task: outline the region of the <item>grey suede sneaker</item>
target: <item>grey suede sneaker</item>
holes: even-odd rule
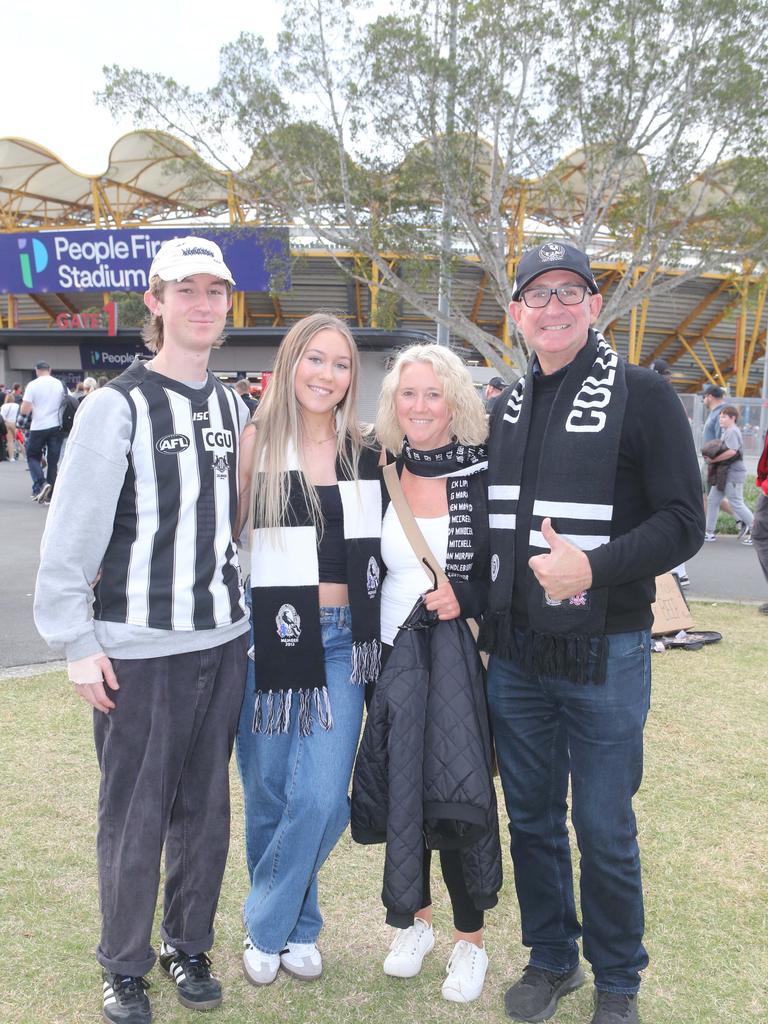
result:
[[[254,946],[247,934],[244,940],[243,967],[244,974],[248,981],[255,985],[269,985],[276,979],[280,966],[280,955],[264,953]]]
[[[586,981],[582,967],[578,965],[570,971],[561,974],[529,965],[524,968],[522,978],[506,992],[504,1001],[506,1015],[515,1020],[525,1022],[537,1022],[546,1020],[553,1016],[556,1011],[559,999],[580,987]]]

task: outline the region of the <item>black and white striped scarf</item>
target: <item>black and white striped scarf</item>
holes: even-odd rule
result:
[[[627,396],[624,365],[599,332],[590,330],[587,342],[569,366],[553,402],[542,443],[529,537],[516,537],[516,515],[533,400],[530,382],[535,356],[510,393],[501,419],[497,420],[489,441],[488,487],[491,563],[489,606],[480,631],[479,647],[510,659],[516,650],[511,608],[515,565],[515,544],[527,544],[529,557],[550,550],[541,532],[542,519],[549,517],[556,532],[586,552],[609,542],[618,452]],[[593,588],[562,601],[552,601],[533,576],[527,594],[529,628],[524,653],[527,668],[534,673],[569,678],[575,682],[604,681],[606,648],[604,636],[608,588]]]
[[[288,732],[294,700],[298,701],[299,728],[302,735],[311,735],[313,715],[326,731],[334,724],[327,690],[319,611],[318,533],[303,495],[295,450],[286,469],[290,476],[288,524],[275,531],[256,527],[252,537],[251,570],[257,696],[252,727],[254,732],[273,733]],[[342,502],[348,585],[353,640],[351,682],[359,685],[375,681],[380,671],[381,649],[379,628],[381,565],[380,549],[382,501],[377,452],[365,448],[361,453],[358,480],[346,479],[341,461],[337,461],[337,479]]]

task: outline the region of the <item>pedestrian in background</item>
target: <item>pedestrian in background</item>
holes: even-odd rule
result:
[[[722,404],[719,408],[720,441],[725,445],[725,450],[713,458],[705,458],[710,465],[722,462],[729,462],[725,485],[723,489],[714,484],[708,492],[705,542],[712,542],[716,540],[715,532],[720,505],[724,497],[728,499],[732,513],[740,525],[739,534],[739,541],[746,545],[752,545],[751,532],[753,514],[744,501],[743,493],[746,476],[746,469],[743,458],[743,440],[741,432],[737,425],[739,413],[735,406]]]

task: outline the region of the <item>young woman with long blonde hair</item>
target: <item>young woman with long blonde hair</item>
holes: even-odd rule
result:
[[[246,976],[253,984],[270,984],[280,968],[305,981],[319,977],[323,967],[316,941],[322,925],[316,875],[349,821],[348,786],[361,725],[365,683],[375,681],[380,663],[379,621],[380,543],[382,504],[376,453],[362,433],[356,414],[358,354],[348,327],[336,317],[320,311],[294,324],[281,343],[268,389],[242,441],[241,501],[249,508],[254,647],[237,740],[237,755],[245,796],[247,860],[251,886],[244,908],[246,935],[243,963]]]

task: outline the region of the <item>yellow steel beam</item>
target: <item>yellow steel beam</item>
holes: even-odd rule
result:
[[[735,393],[737,397],[743,397],[743,372],[746,353],[746,329],[748,312],[749,284],[744,279],[743,273],[738,285],[740,296],[740,309],[736,324],[736,329],[734,341]]]
[[[691,344],[695,344],[708,334],[740,304],[741,299],[738,294],[717,314],[695,335],[686,339]],[[668,353],[666,357],[669,364],[673,365],[683,356],[683,350],[672,353]],[[679,331],[676,336],[678,342],[683,335],[682,331]]]
[[[8,327],[11,328],[15,327],[17,322],[17,301],[15,295],[8,294],[7,299],[7,317]]]
[[[34,302],[47,314],[51,321],[55,321],[57,313],[37,294],[33,293],[29,293],[30,299]]]
[[[712,375],[693,348],[686,340],[683,335],[678,335],[679,340],[684,347],[704,374],[708,382],[712,384],[719,384],[719,381]]]
[[[767,341],[766,336],[768,332],[764,332],[763,337],[758,339],[757,345],[759,345],[761,351],[756,353],[756,358],[759,359],[761,354],[765,354],[768,359],[768,350],[766,346]],[[736,368],[735,361],[728,366],[724,367],[724,375],[727,379],[731,379],[735,374]],[[753,384],[745,390],[748,392],[759,393],[759,387]]]
[[[710,359],[711,364],[714,369],[718,379],[714,382],[719,386],[726,387],[726,380],[712,349],[706,336],[704,335],[699,339],[704,346]]]
[[[71,313],[76,314],[80,312],[80,311],[68,297],[65,293],[55,293],[57,298]]]
[[[742,390],[740,394],[745,393],[748,382],[749,373],[754,362],[756,345],[766,300],[766,295],[768,291],[768,280],[759,289],[749,345],[744,358],[742,373]]]
[[[278,295],[272,295],[271,298],[275,314],[273,322],[273,326],[283,326],[285,322],[283,313],[280,301]]]
[[[94,223],[97,228],[101,228],[102,224],[101,219],[101,206],[99,192],[97,185],[96,179],[92,178],[91,177],[90,182],[92,205]]]
[[[236,193],[234,185],[234,173],[227,171],[227,203],[229,215],[230,225],[245,223],[245,215]]]
[[[377,326],[378,303],[379,295],[379,269],[378,265],[375,261],[371,261],[371,276],[369,285],[370,297],[370,305],[369,326],[373,327]]]
[[[245,293],[241,291],[233,292],[232,313],[233,326],[237,328],[241,328],[245,326]]]
[[[472,310],[470,314],[470,320],[477,323],[477,318],[487,284],[488,278],[487,272],[483,272],[477,288]]]
[[[638,329],[638,315],[637,304],[631,308],[628,342],[628,361],[630,364],[637,365],[639,361],[639,353],[637,341]],[[632,275],[632,280],[631,284],[632,288],[636,287],[639,280],[640,274],[639,268],[635,268]]]
[[[696,306],[672,332],[656,346],[643,365],[649,365],[653,360],[662,355],[671,344],[678,338],[679,334],[684,333],[687,327],[697,319],[706,308],[724,291],[728,288],[731,283],[730,279],[725,279],[711,292],[700,301]]]

